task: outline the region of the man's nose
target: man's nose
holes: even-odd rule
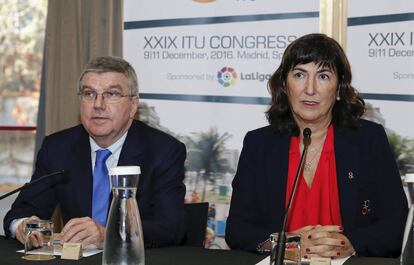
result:
[[[105,106],[105,102],[103,94],[96,93],[96,97],[94,101],[94,108],[104,108]]]

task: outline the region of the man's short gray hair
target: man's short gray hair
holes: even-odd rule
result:
[[[119,57],[109,56],[103,56],[101,57],[97,57],[88,62],[79,78],[78,85],[78,92],[81,92],[82,86],[82,82],[84,75],[91,72],[94,73],[98,73],[115,72],[124,74],[127,79],[128,86],[130,91],[130,95],[134,95],[138,96],[138,82],[136,73],[132,66],[125,60]]]

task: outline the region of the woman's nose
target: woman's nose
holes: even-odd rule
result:
[[[315,90],[317,86],[316,81],[316,79],[315,78],[310,76],[310,77],[307,78],[305,85],[305,93],[308,95],[314,95],[316,90]]]

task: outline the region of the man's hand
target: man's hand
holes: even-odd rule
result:
[[[31,220],[39,220],[39,217],[35,216],[31,216],[23,220],[18,226],[15,232],[15,236],[17,240],[21,242],[23,245],[25,242],[25,231],[26,223]],[[30,237],[30,241],[29,246],[34,247],[39,247],[42,243],[42,238],[39,238],[38,235],[32,234],[34,235]]]
[[[63,228],[60,234],[61,238],[60,240],[62,245],[64,242],[82,243],[82,248],[90,244],[95,244],[98,248],[102,248],[104,239],[105,232],[105,228],[99,224],[89,217],[83,217],[81,218],[74,218],[69,221]]]

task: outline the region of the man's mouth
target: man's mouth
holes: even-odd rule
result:
[[[107,119],[107,117],[99,116],[92,116],[92,119]]]

